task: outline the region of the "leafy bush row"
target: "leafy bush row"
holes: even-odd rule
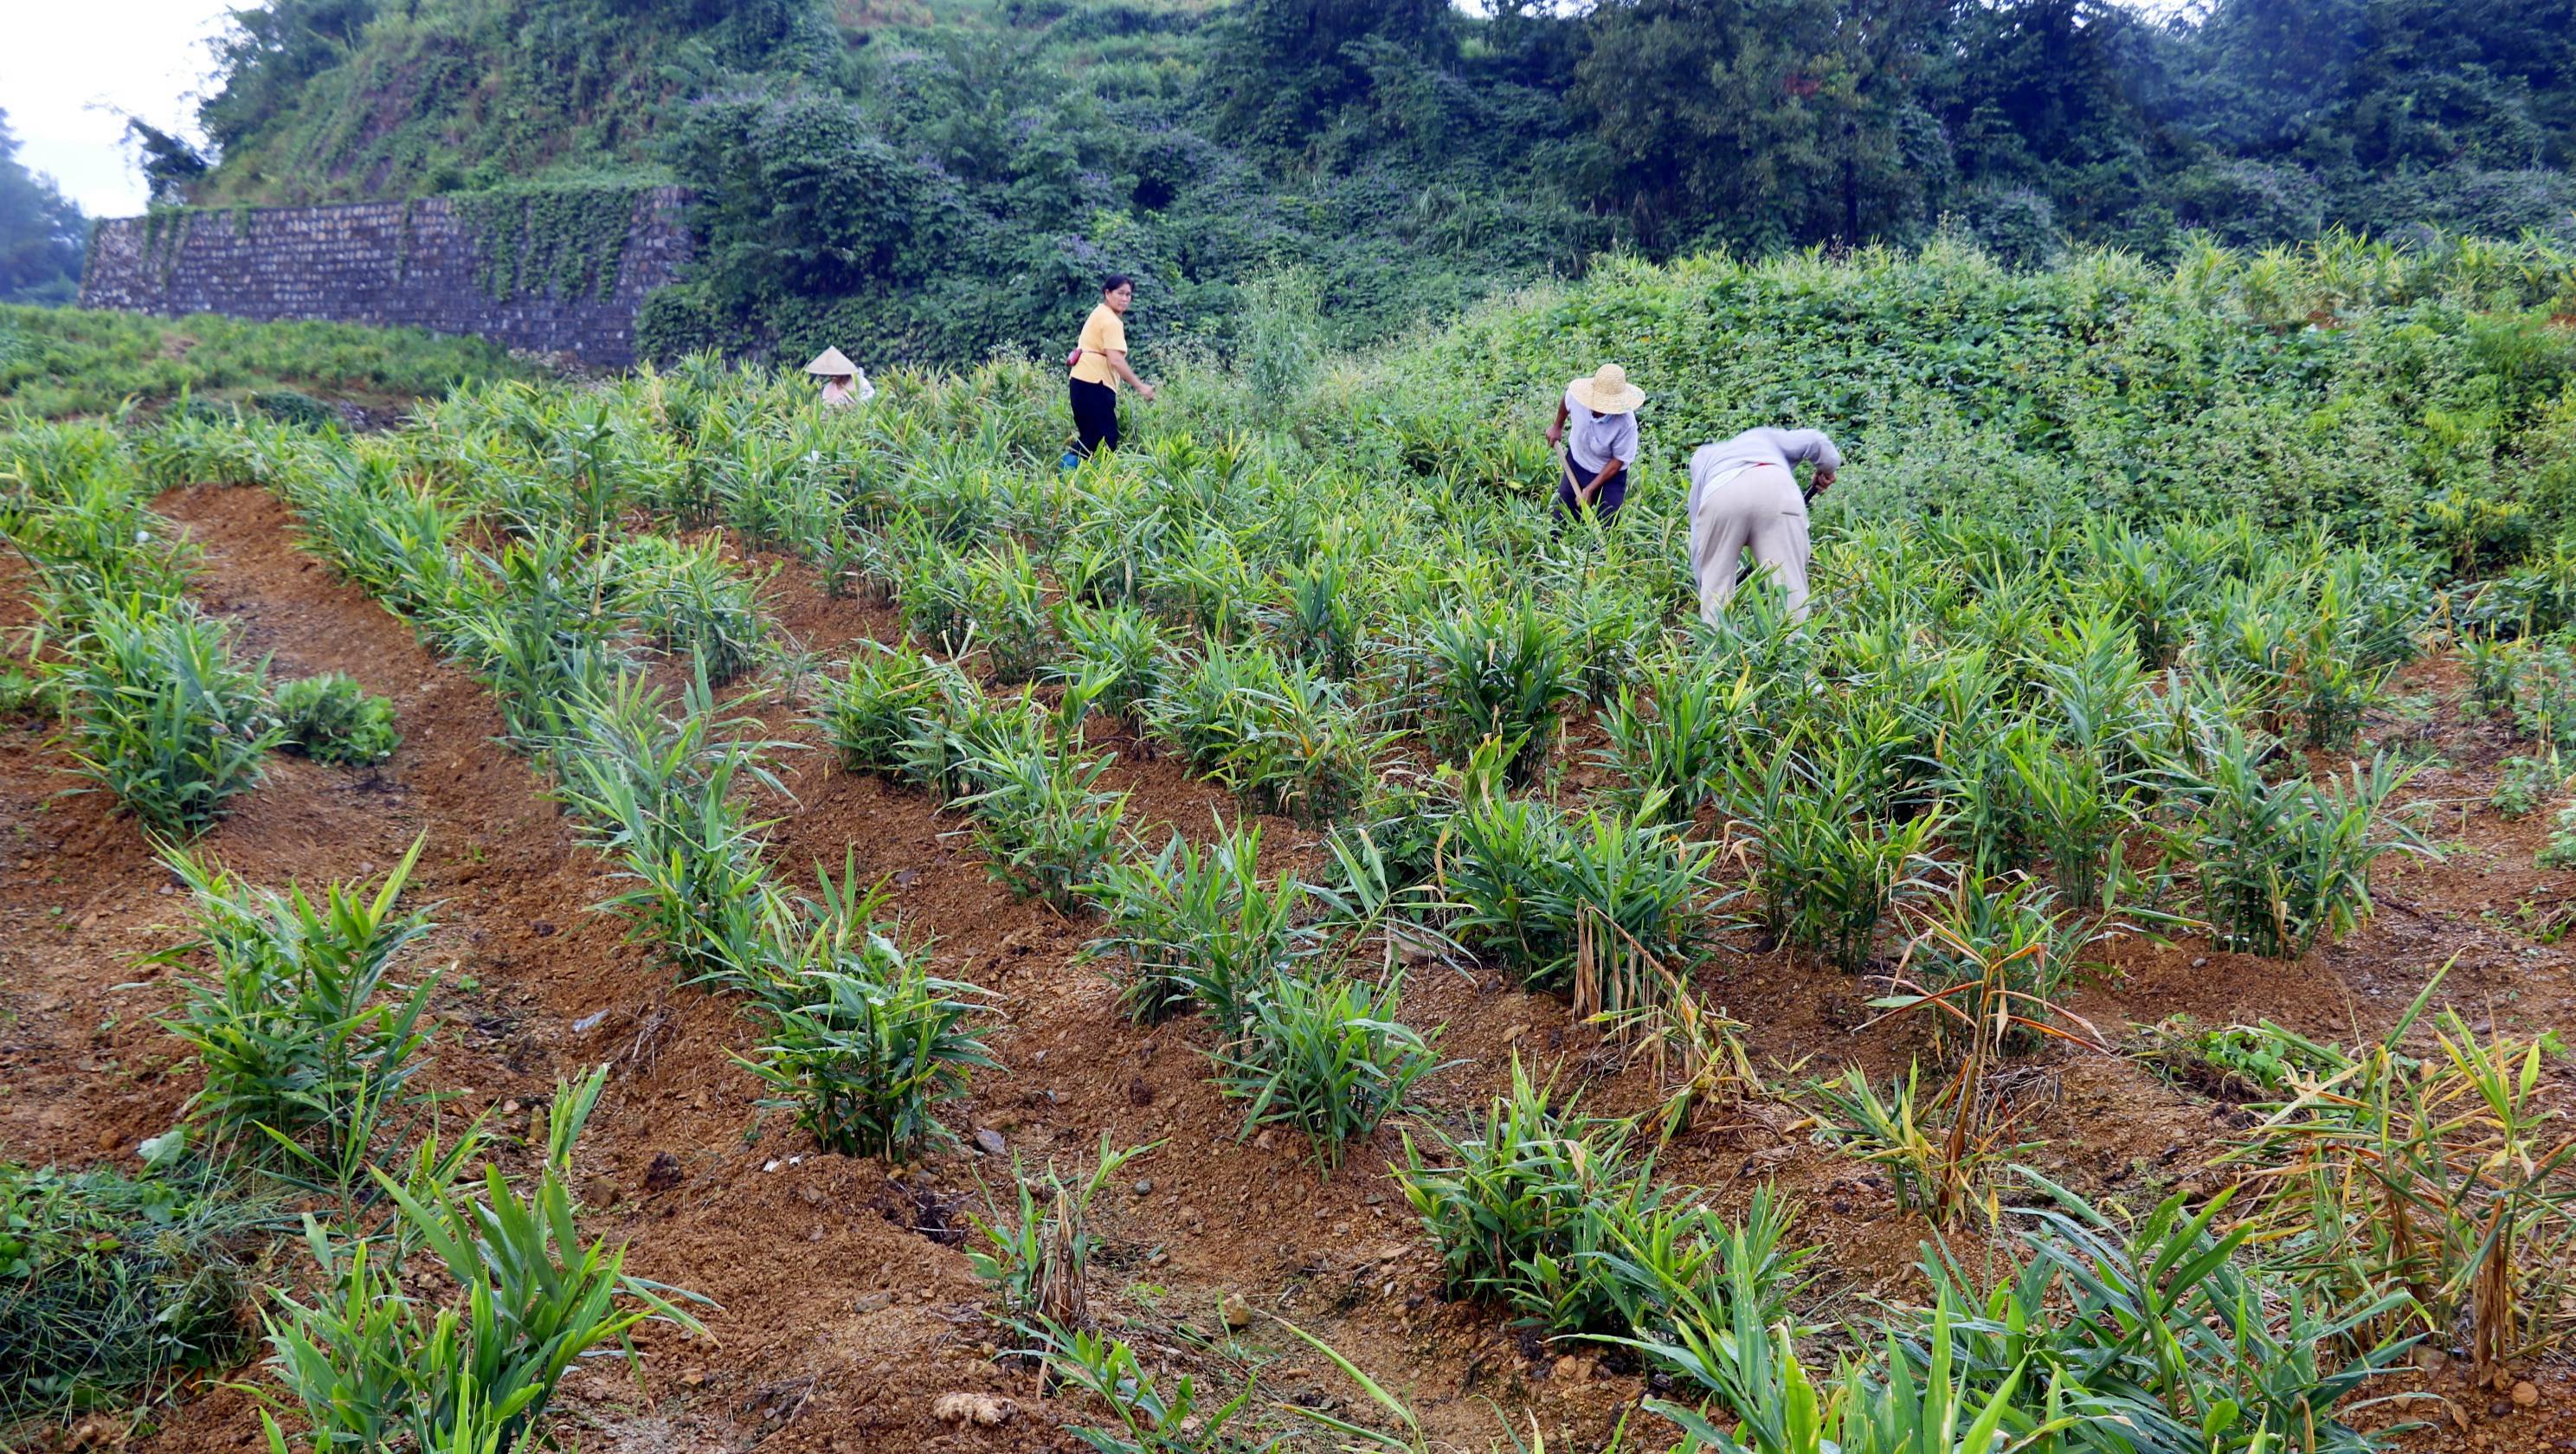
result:
[[[41,629],[32,666],[66,723],[65,740],[79,772],[157,835],[183,840],[206,830],[231,798],[260,782],[266,752],[281,746],[329,761],[374,763],[390,755],[397,741],[389,702],[367,696],[346,677],[313,678],[271,689],[266,662],[244,663],[230,622],[205,615],[188,595],[198,552],[149,507],[151,492],[121,440],[102,429],[69,425],[29,427],[0,437],[0,523],[33,572]]]

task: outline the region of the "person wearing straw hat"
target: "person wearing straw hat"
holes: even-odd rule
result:
[[[1636,457],[1639,437],[1635,411],[1645,399],[1643,391],[1630,384],[1622,365],[1602,364],[1592,376],[1571,380],[1547,435],[1550,446],[1561,448],[1561,475],[1556,497],[1557,508],[1568,518],[1590,511],[1605,524],[1624,504],[1628,483],[1628,467]]]
[[[821,400],[826,407],[836,408],[864,402],[874,397],[875,390],[862,371],[835,347],[829,347],[805,367],[806,373],[822,378]]]
[[[1804,623],[1809,611],[1808,569],[1811,551],[1807,502],[1834,483],[1842,458],[1836,445],[1821,431],[1758,428],[1696,450],[1689,459],[1691,546],[1703,620],[1716,627],[1745,572],[1740,569],[1742,555],[1750,549],[1756,571],[1769,571],[1784,588],[1789,619]],[[1812,464],[1812,486],[1802,492],[1794,471],[1794,463]]]
[[[1135,299],[1133,280],[1114,273],[1103,280],[1101,301],[1090,313],[1068,360],[1070,403],[1079,443],[1064,461],[1068,469],[1100,448],[1115,449],[1120,441],[1116,396],[1121,378],[1134,387],[1144,402],[1155,399],[1155,389],[1140,378],[1129,365],[1123,318]]]

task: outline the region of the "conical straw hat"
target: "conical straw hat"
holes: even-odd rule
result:
[[[1645,399],[1644,392],[1630,384],[1623,366],[1613,363],[1602,365],[1592,377],[1572,380],[1568,390],[1578,402],[1587,408],[1605,414],[1632,413]]]
[[[835,347],[826,349],[804,368],[808,374],[830,377],[841,377],[855,375],[860,370]]]

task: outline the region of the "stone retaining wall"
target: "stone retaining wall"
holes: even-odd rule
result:
[[[679,188],[647,190],[638,199],[612,282],[602,290],[547,284],[496,298],[485,281],[498,272],[461,208],[442,198],[310,208],[205,209],[102,221],[93,236],[80,305],[174,316],[205,311],[250,319],[323,319],[485,336],[511,347],[573,355],[587,363],[614,367],[634,362],[634,316],[644,296],[675,279],[690,250]]]

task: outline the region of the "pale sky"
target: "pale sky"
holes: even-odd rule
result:
[[[118,109],[200,142],[194,122],[195,98],[212,66],[208,41],[222,30],[231,6],[224,0],[0,0],[0,105],[21,142],[20,160],[32,170],[47,173],[92,216],[127,216],[144,210],[146,185],[121,139],[124,123]]]

